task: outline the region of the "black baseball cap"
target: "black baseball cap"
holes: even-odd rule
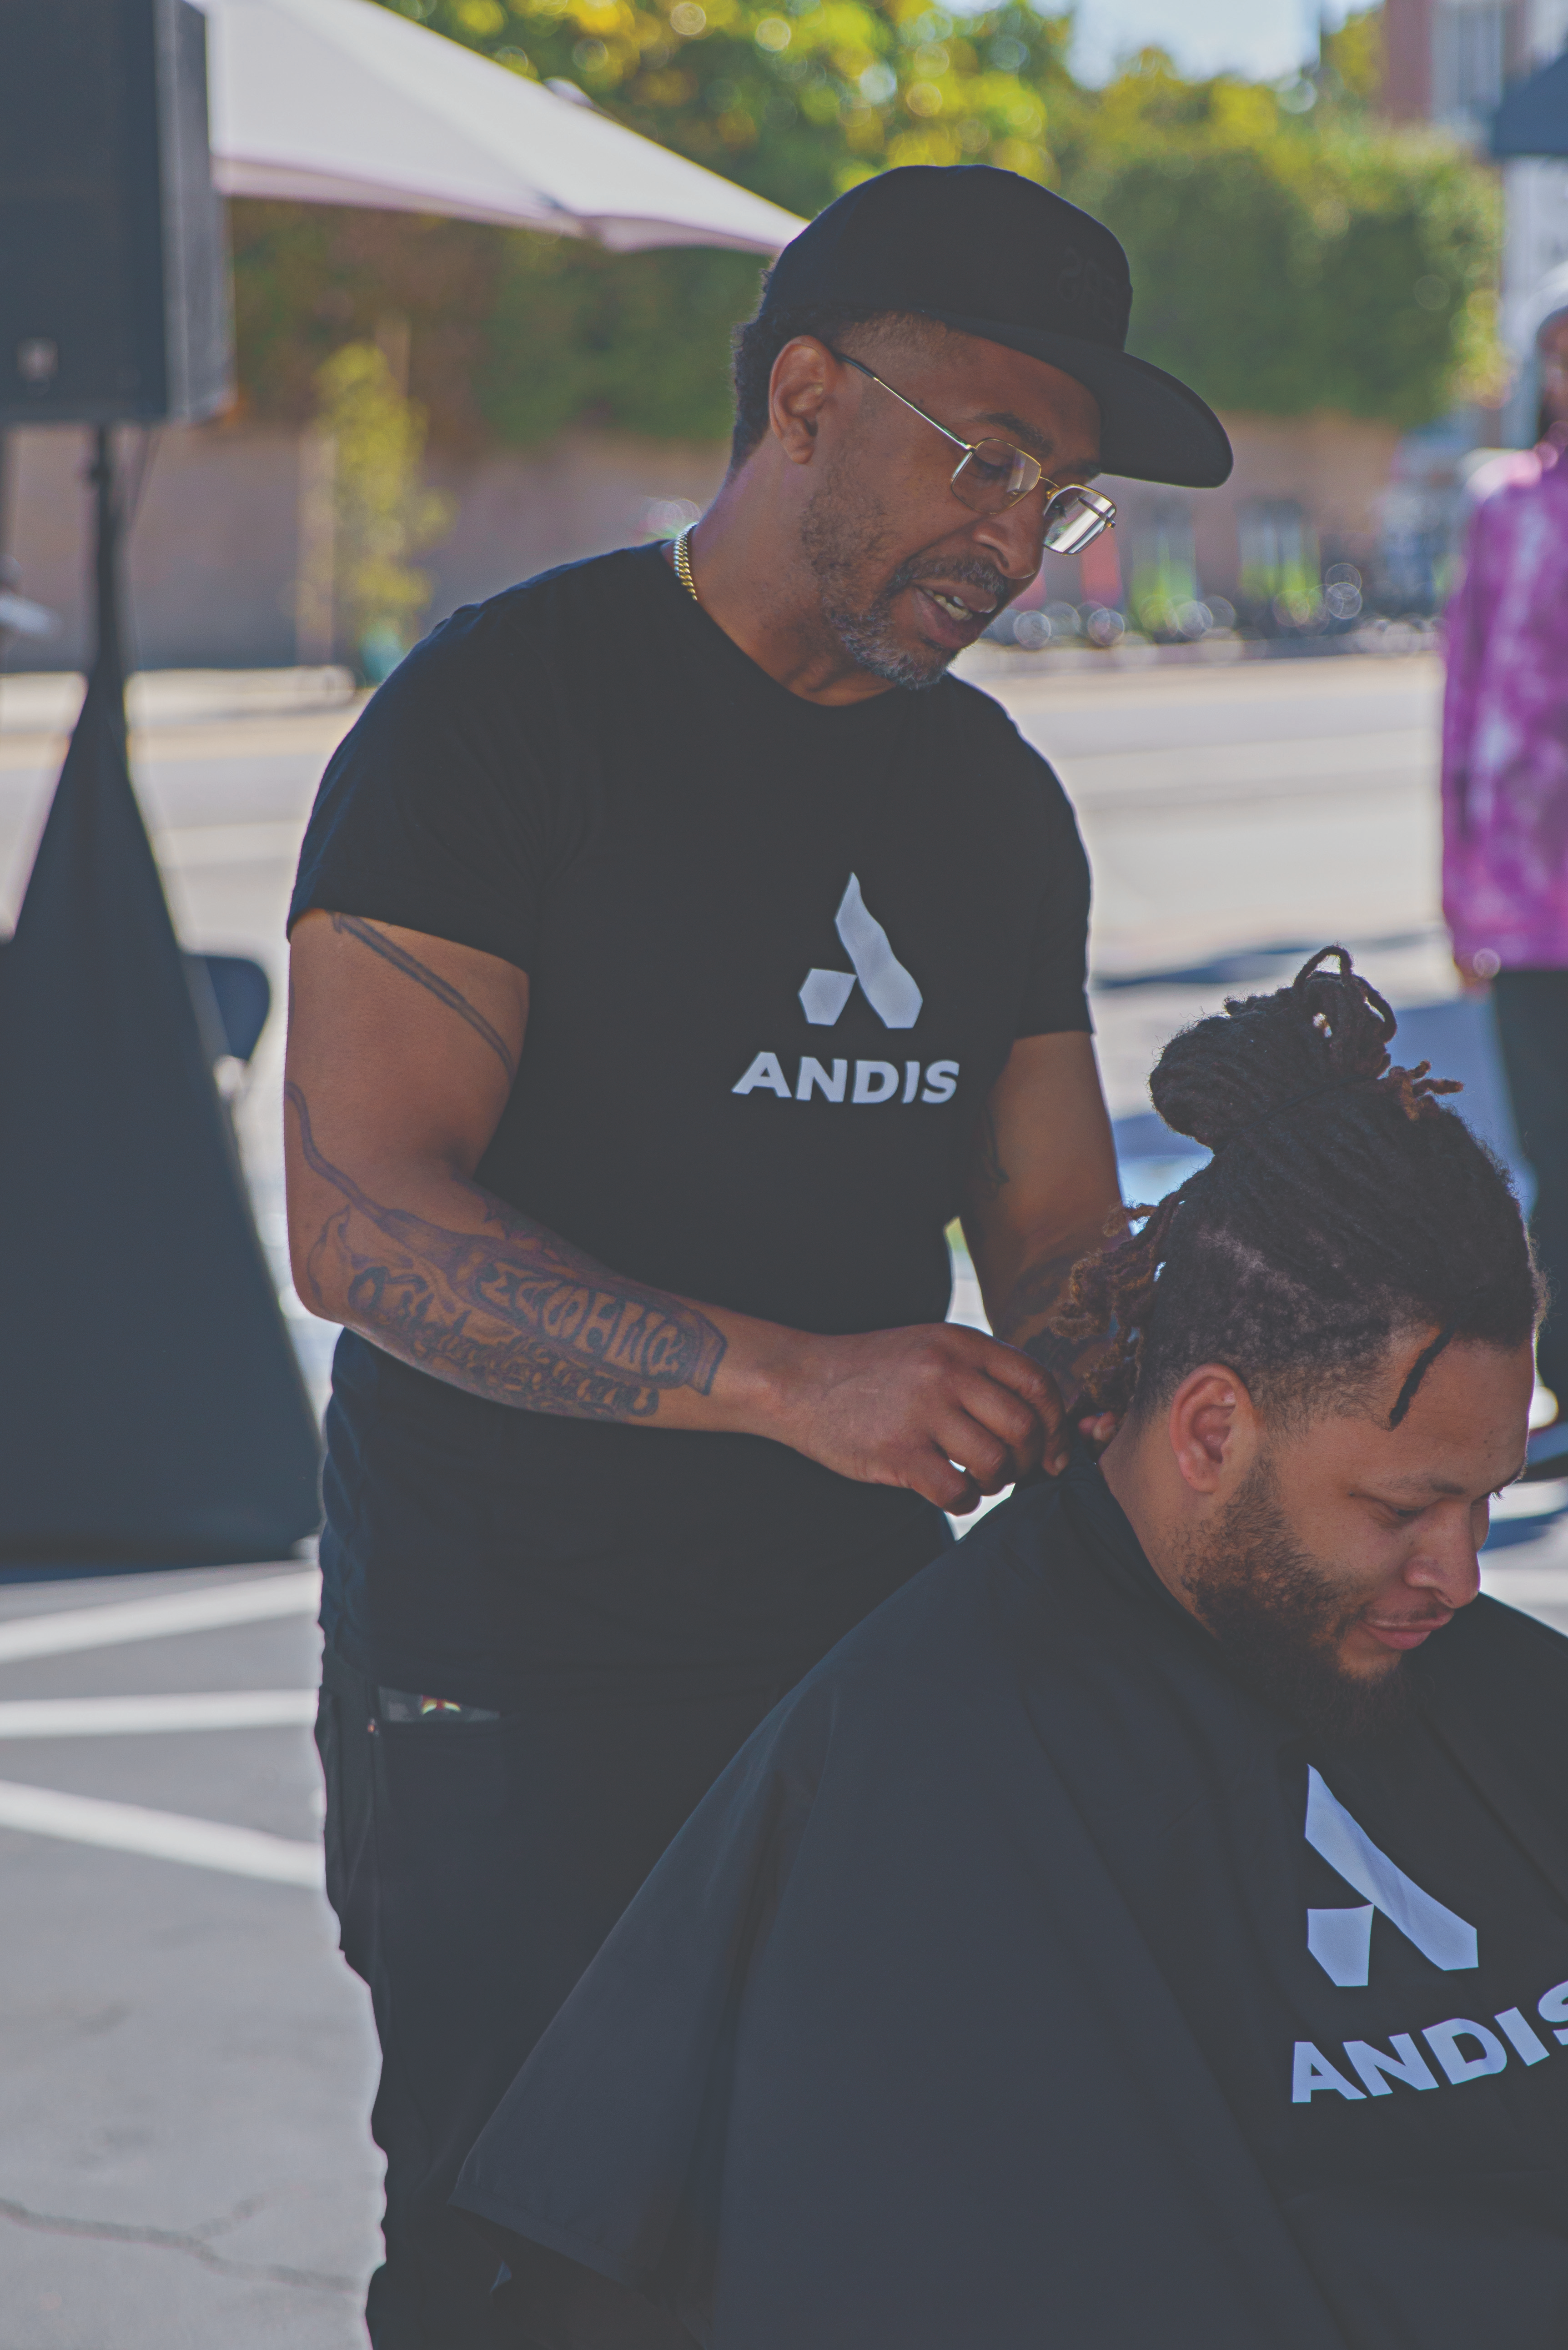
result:
[[[1116,236],[1090,215],[1031,181],[993,166],[905,166],[878,174],[835,201],[782,251],[769,276],[760,315],[830,305],[918,314],[1052,364],[1085,386],[1100,404],[1103,470],[1122,477],[1193,487],[1214,487],[1228,479],[1234,460],[1227,436],[1214,411],[1178,379],[1124,350],[1133,291],[1127,257]]]

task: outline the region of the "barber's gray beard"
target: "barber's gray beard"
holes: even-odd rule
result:
[[[876,541],[872,517],[866,516],[858,538],[848,523],[846,505],[837,495],[833,478],[806,508],[801,526],[801,544],[818,586],[825,621],[857,665],[891,684],[911,691],[928,690],[941,680],[955,655],[932,647],[911,650],[898,640],[893,616],[897,599],[931,567],[917,556],[899,566],[865,608],[856,608],[846,601],[850,579]],[[941,577],[979,587],[1002,608],[1017,588],[985,563],[972,561],[940,567]]]
[[[1293,1539],[1278,1504],[1267,1461],[1259,1463],[1217,1523],[1210,1540],[1191,1560],[1183,1579],[1199,1617],[1241,1677],[1262,1696],[1310,1729],[1345,1741],[1374,1738],[1399,1728],[1414,1711],[1416,1690],[1400,1658],[1372,1680],[1350,1675],[1337,1662],[1337,1648],[1360,1609],[1345,1605],[1345,1594]]]
[[[858,666],[896,686],[913,691],[928,690],[941,681],[954,656],[934,649],[916,652],[900,645],[894,630],[891,608],[894,598],[908,582],[895,574],[895,583],[885,588],[863,612],[853,612],[823,601],[824,617],[841,644]]]

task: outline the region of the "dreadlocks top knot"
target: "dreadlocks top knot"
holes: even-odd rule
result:
[[[1411,1118],[1436,1111],[1433,1094],[1461,1090],[1457,1081],[1429,1079],[1427,1062],[1411,1070],[1391,1066],[1388,1047],[1397,1024],[1386,1000],[1354,970],[1348,951],[1334,945],[1314,956],[1288,988],[1265,996],[1227,1000],[1223,1013],[1180,1034],[1167,1046],[1150,1079],[1151,1097],[1168,1125],[1213,1150],[1301,1105],[1326,1100],[1337,1091],[1383,1092]],[[1323,968],[1333,959],[1340,965],[1336,972]]]
[[[1078,1265],[1054,1321],[1062,1335],[1080,1340],[1109,1326],[1114,1333],[1085,1386],[1093,1406],[1120,1412],[1161,1401],[1199,1362],[1221,1361],[1282,1409],[1363,1387],[1397,1331],[1512,1347],[1532,1335],[1539,1294],[1518,1206],[1502,1167],[1438,1097],[1460,1091],[1458,1082],[1390,1064],[1397,1019],[1384,998],[1354,970],[1348,951],[1334,945],[1313,956],[1287,988],[1227,1003],[1168,1044],[1150,1078],[1150,1097],[1167,1124],[1215,1153],[1212,1160],[1157,1206],[1125,1209],[1111,1222],[1107,1250]],[[1402,1418],[1427,1367],[1425,1360],[1396,1409]]]

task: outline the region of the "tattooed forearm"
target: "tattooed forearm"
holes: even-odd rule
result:
[[[463,1187],[483,1208],[483,1230],[457,1231],[379,1201],[319,1150],[303,1090],[292,1082],[286,1087],[306,1162],[347,1204],[328,1216],[311,1251],[307,1274],[317,1305],[414,1365],[489,1399],[570,1417],[627,1419],[656,1417],[662,1392],[685,1386],[708,1395],[728,1343],[709,1318],[685,1302],[613,1276],[544,1228],[472,1185]]]
[[[1104,1334],[1096,1334],[1086,1340],[1064,1338],[1047,1327],[1035,1327],[1051,1313],[1064,1292],[1080,1252],[1073,1251],[1032,1264],[1018,1277],[996,1322],[996,1335],[1027,1354],[1054,1376],[1064,1402],[1070,1404],[1081,1387],[1085,1369],[1104,1346]]]
[[[467,1023],[500,1059],[510,1080],[516,1076],[515,1058],[496,1029],[462,993],[417,958],[369,922],[358,917],[334,912],[330,917],[334,931],[353,938],[421,985]]]

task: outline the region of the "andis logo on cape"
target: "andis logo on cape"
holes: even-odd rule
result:
[[[836,917],[836,929],[853,968],[848,972],[812,968],[798,993],[807,1023],[828,1029],[836,1024],[857,983],[876,1014],[889,1030],[910,1030],[919,1018],[924,998],[918,983],[896,954],[886,931],[866,906],[857,876],[852,873]],[[829,1066],[813,1056],[801,1056],[793,1089],[777,1055],[762,1051],[731,1090],[738,1096],[765,1089],[784,1100],[809,1101],[817,1091],[829,1102],[874,1105],[895,1100],[940,1105],[953,1097],[961,1066],[952,1060],[935,1061],[922,1070],[921,1061],[856,1060],[852,1086],[847,1058],[834,1058]]]
[[[1360,1988],[1369,1984],[1373,1914],[1381,1912],[1433,1965],[1445,1971],[1471,1970],[1480,1965],[1478,1930],[1417,1885],[1379,1849],[1327,1787],[1316,1770],[1309,1767],[1305,1839],[1364,1899],[1355,1907],[1307,1909],[1307,1948],[1336,1986]],[[1419,2091],[1440,2086],[1410,2033],[1391,2033],[1389,2054],[1358,2038],[1342,2043],[1345,2056],[1363,2085],[1359,2088],[1311,2042],[1297,2042],[1293,2051],[1292,2102],[1309,2105],[1316,2093],[1330,2092],[1350,2102],[1389,2095],[1395,2080]],[[1433,2024],[1420,2033],[1449,2083],[1458,2085],[1503,2071],[1510,2061],[1506,2040],[1527,2067],[1546,2061],[1552,2052],[1518,2007],[1509,2007],[1492,2018],[1499,2029],[1459,2016]],[[1567,1981],[1547,1990],[1537,2002],[1537,2013],[1551,2027],[1568,2025]],[[1555,2041],[1568,2046],[1568,2028],[1553,2030]]]

